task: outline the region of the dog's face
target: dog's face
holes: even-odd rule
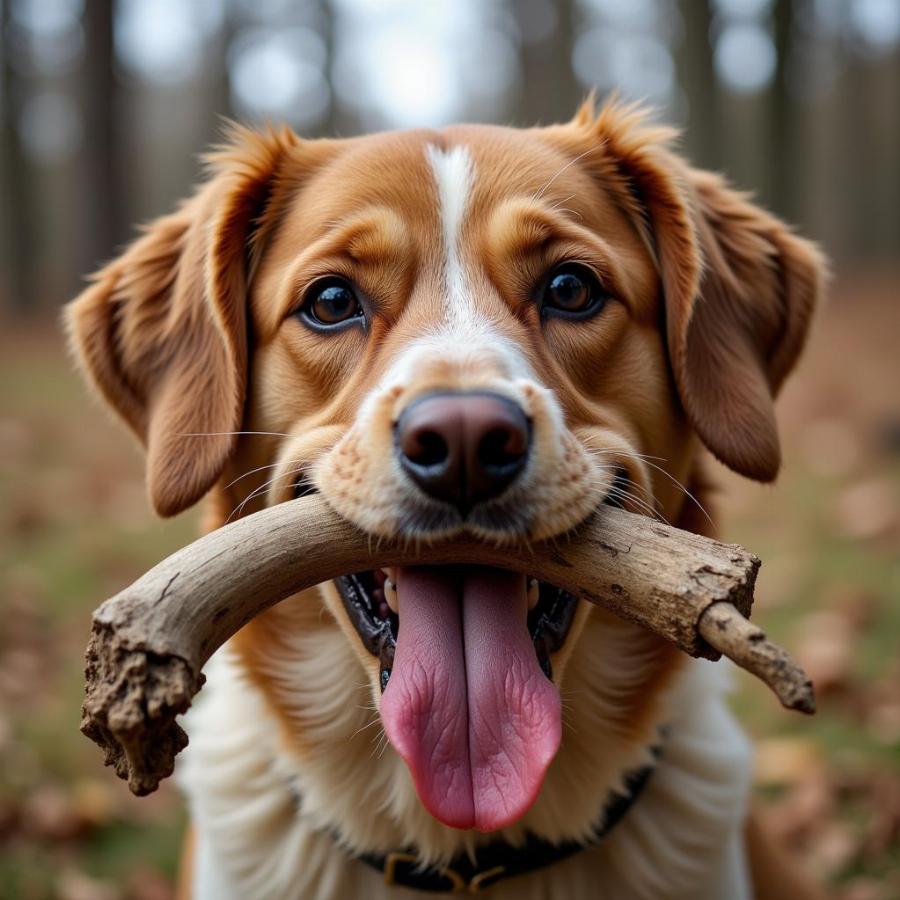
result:
[[[653,445],[683,474],[690,434],[676,400],[659,323],[658,285],[649,249],[598,179],[579,165],[568,165],[565,150],[539,133],[483,128],[457,128],[438,135],[423,132],[363,139],[337,151],[332,163],[308,179],[277,230],[253,280],[251,303],[257,339],[251,428],[291,435],[281,446],[274,495],[284,500],[297,482],[317,487],[341,513],[374,535],[430,538],[466,527],[491,540],[536,539],[563,532],[581,520],[607,495],[619,471],[646,497],[651,489],[647,467],[634,455]]]
[[[668,134],[647,128],[635,112],[610,106],[597,117],[586,108],[568,125],[530,131],[474,126],[305,144],[289,133],[240,136],[216,158],[211,182],[181,211],[155,225],[75,303],[71,316],[75,338],[95,383],[147,445],[150,494],[160,513],[176,513],[213,487],[223,516],[319,490],[336,510],[374,536],[426,540],[467,530],[492,541],[530,541],[562,535],[605,501],[683,522],[684,486],[695,476],[698,436],[726,465],[764,481],[779,467],[771,400],[802,345],[822,270],[816,251],[713,177],[689,170],[667,147]],[[590,612],[550,584],[498,570],[471,568],[396,569],[350,574],[322,590],[324,601],[365,672],[388,737],[409,768],[422,805],[449,827],[490,831],[512,825],[533,804],[562,736],[559,685],[582,637]],[[635,722],[650,708],[672,656],[660,651],[631,703]],[[286,625],[276,617],[244,635],[250,668],[265,669],[266,647]],[[261,678],[277,698],[291,688],[270,673]]]

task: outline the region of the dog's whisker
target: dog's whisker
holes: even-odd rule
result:
[[[260,495],[270,486],[281,478],[289,475],[301,473],[302,468],[296,468],[274,476],[256,488],[233,510],[226,520],[226,524],[230,521],[235,514],[240,514],[244,508],[251,500]]]
[[[377,738],[374,742],[375,746],[373,752],[373,758],[380,760],[387,748],[388,742],[386,734],[382,728]]]
[[[664,457],[646,454],[642,454],[632,450],[624,450],[609,448],[604,448],[592,448],[592,452],[605,455],[615,455],[620,454],[629,456],[633,458],[644,459],[650,459],[668,463],[668,459]]]
[[[664,468],[651,462],[647,459],[642,459],[643,462],[666,477],[690,499],[702,513],[712,527],[716,529],[716,524],[705,508],[693,494],[689,491],[687,487]],[[627,453],[623,455],[636,456],[632,453]]]
[[[663,467],[650,460],[658,460],[664,463],[668,462],[666,458],[641,454],[631,450],[606,448],[598,448],[592,452],[610,455],[620,455],[637,460],[665,476],[674,485],[689,499],[696,505],[713,528],[715,528],[716,524],[706,509],[685,485]]]
[[[365,731],[370,728],[374,725],[377,725],[381,720],[377,718],[373,718],[368,722],[352,733],[348,739],[348,741],[352,741],[357,735]]]
[[[599,485],[591,485],[590,489],[605,498],[611,496],[620,500],[632,503],[640,509],[647,513],[650,517],[664,522],[670,524],[660,511],[639,497],[622,488],[614,486],[606,487],[601,488]]]
[[[642,510],[652,517],[657,519],[664,520],[664,517],[660,510],[628,491],[617,487],[613,487],[608,491],[608,495],[629,503],[634,504],[637,508]]]
[[[631,491],[638,491],[645,498],[647,502],[655,505],[659,505],[658,499],[643,486],[630,481],[624,486],[605,478],[602,479],[588,480],[587,483],[590,487],[600,489],[606,489],[612,492],[625,493]],[[633,495],[637,497],[638,493]]]
[[[556,210],[560,208],[562,204],[567,202],[577,195],[571,194],[566,197],[562,199],[555,204],[550,207],[551,210]]]
[[[564,172],[588,155],[601,149],[600,145],[595,145],[586,150],[565,164],[532,196],[532,201],[536,201],[542,198],[546,191]]]
[[[605,481],[588,482],[592,489],[618,497],[632,500],[647,509],[652,509],[661,514],[662,506],[659,500],[643,487],[631,482],[627,488],[614,484],[610,485]],[[644,496],[642,497],[635,493],[632,488],[640,492]]]
[[[224,487],[228,489],[238,482],[251,475],[268,469],[276,468],[283,464],[280,462],[270,464],[261,466],[252,469],[235,478]],[[299,459],[289,460],[288,464],[300,463]]]
[[[568,213],[572,216],[579,218],[581,220],[583,220],[583,216],[578,212],[567,207],[558,207],[556,211]]]
[[[629,487],[641,492],[650,501],[655,502],[659,502],[649,489],[642,485],[629,479],[628,482]],[[604,479],[596,479],[589,481],[590,484],[600,486],[608,484],[616,488],[615,479],[602,478]],[[620,466],[600,466],[597,468],[612,472],[620,471]]]
[[[181,437],[199,437],[222,436],[262,436],[291,437],[286,433],[263,431],[222,431],[220,432],[209,432],[177,433]]]
[[[263,492],[271,482],[267,482],[254,490],[241,502],[233,509],[227,518],[225,524],[228,524],[236,516],[240,517],[241,514],[248,503]]]
[[[550,207],[550,211],[557,212],[564,212],[583,221],[583,217],[582,214],[562,205],[577,195],[571,194],[564,198],[557,203]]]
[[[302,466],[279,474],[277,474],[252,491],[231,513],[226,520],[227,525],[235,515],[240,515],[247,504],[253,499],[263,494],[267,488],[283,477],[284,477],[302,472]]]

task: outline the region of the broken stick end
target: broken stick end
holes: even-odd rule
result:
[[[816,704],[813,685],[801,668],[797,667],[799,677],[773,687],[778,698],[784,708],[810,715],[816,714]]]
[[[698,630],[708,644],[766,683],[776,695],[784,708],[812,715],[816,708],[812,682],[796,661],[782,648],[769,640],[760,628],[746,619],[730,602],[716,602],[706,609],[698,623]]]
[[[174,719],[187,710],[193,697],[203,684],[204,676],[193,671],[186,661],[176,656],[164,657],[129,645],[106,624],[95,619],[91,637],[86,653],[86,686],[82,714],[81,731],[104,750],[105,764],[113,767],[118,777],[126,781],[133,794],[143,796],[156,790],[160,781],[173,773],[175,756],[188,744],[187,735]]]

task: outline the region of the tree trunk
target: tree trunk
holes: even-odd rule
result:
[[[518,125],[551,124],[571,118],[586,92],[579,85],[575,77],[572,63],[575,23],[575,0],[559,0],[554,6],[558,20],[547,36],[536,42],[523,41],[520,51],[522,74],[515,118]],[[513,0],[513,10],[521,26],[525,21],[529,4]]]
[[[12,52],[9,22],[9,3],[3,3],[0,38],[3,42],[0,90],[0,121],[2,125],[2,147],[0,151],[0,185],[2,197],[0,204],[0,238],[2,274],[0,281],[0,305],[5,306],[16,315],[34,312],[37,300],[35,293],[36,282],[31,272],[36,234],[35,210],[30,188],[32,173],[18,134],[18,121],[23,99],[24,85],[11,63]]]
[[[776,69],[770,93],[770,144],[768,152],[769,163],[768,200],[773,211],[792,222],[796,220],[797,212],[796,183],[797,179],[794,108],[788,84],[788,76],[793,46],[793,12],[790,0],[777,0],[773,12],[773,36],[776,55]]]
[[[710,0],[693,0],[681,6],[684,25],[684,38],[676,56],[679,82],[689,103],[685,141],[688,156],[693,163],[704,168],[718,169],[723,165],[719,137],[719,114],[718,91],[713,61],[712,29],[712,13]]]
[[[82,107],[84,114],[84,141],[80,158],[82,201],[80,205],[81,220],[78,224],[80,272],[91,272],[112,255],[116,247],[128,237],[128,231],[124,213],[124,188],[120,167],[117,82],[115,71],[113,33],[114,17],[113,0],[93,0],[85,4],[83,18],[85,49],[82,73]]]

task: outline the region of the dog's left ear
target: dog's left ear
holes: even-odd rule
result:
[[[271,204],[272,185],[285,158],[299,141],[290,131],[260,133],[234,127],[228,145],[209,157],[209,180],[174,213],[155,220],[131,246],[92,277],[92,284],[65,309],[74,352],[91,383],[146,447],[148,492],[155,510],[163,516],[174,515],[198,501],[216,481],[232,451],[243,416],[247,360],[246,297],[250,259],[260,216]]]
[[[668,347],[673,373],[683,407],[704,444],[726,465],[745,476],[764,482],[774,480],[780,466],[780,449],[772,400],[799,356],[826,274],[825,260],[815,245],[796,236],[786,225],[751,202],[746,195],[730,189],[720,176],[690,168],[669,148],[673,132],[647,125],[641,110],[610,104],[596,117],[582,109],[574,123],[592,128],[602,142],[605,183],[617,184],[621,201],[655,249],[663,287]]]

